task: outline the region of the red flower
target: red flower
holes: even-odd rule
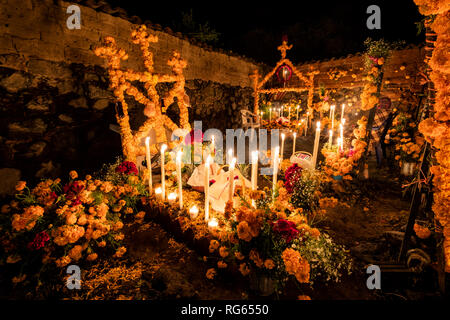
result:
[[[275,232],[280,234],[284,239],[287,243],[289,243],[298,236],[299,232],[296,228],[296,226],[294,222],[283,219],[279,219],[274,223],[272,223],[272,228]]]
[[[43,231],[37,234],[32,242],[28,243],[27,248],[30,250],[38,250],[44,247],[46,242],[50,240],[50,238],[46,231]]]
[[[120,173],[128,175],[132,174],[134,175],[138,175],[138,170],[136,166],[133,162],[129,161],[124,161],[117,167],[115,171]]]
[[[79,194],[84,188],[84,186],[80,184],[79,183],[78,181],[74,181],[68,184],[67,184],[63,187],[63,191],[67,200],[71,200],[72,202],[71,206],[75,206],[77,205],[82,203],[79,199]],[[52,197],[54,197],[53,194]]]
[[[289,193],[293,193],[295,185],[301,176],[302,172],[302,168],[297,165],[297,163],[295,163],[292,165],[286,170],[285,175],[285,181],[284,186]]]
[[[194,130],[194,129],[190,131],[190,132],[185,138],[185,145],[190,145],[194,143],[201,143],[203,142],[203,138],[204,136],[202,131],[200,130]]]

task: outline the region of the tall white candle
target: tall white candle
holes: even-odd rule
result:
[[[279,163],[278,165],[279,158],[278,160],[279,150],[279,146],[277,146],[273,155],[273,177],[272,196],[274,202],[275,200],[275,193],[277,182],[278,167]]]
[[[149,173],[148,182],[149,192],[150,196],[153,192],[152,179],[152,177],[151,161],[150,148],[150,137],[146,137],[145,141],[146,149],[146,156],[147,168]]]
[[[229,201],[233,201],[234,189],[234,171],[236,162],[236,158],[233,157],[229,166],[229,198],[228,196]]]
[[[281,147],[280,158],[281,158],[280,162],[284,161],[283,160],[284,148],[285,134],[283,133],[281,134],[282,142]]]
[[[164,143],[161,147],[161,180],[162,196],[163,202],[165,199],[165,150],[167,149],[167,145],[165,144]]]
[[[344,116],[345,104],[342,104],[341,115],[341,122],[342,120],[343,118],[344,120]]]
[[[293,134],[293,151],[292,155],[294,155],[296,150],[295,151],[296,147],[296,138],[297,134],[295,131]]]
[[[314,144],[313,157],[312,161],[313,163],[313,167],[315,170],[317,161],[319,144],[320,136],[320,122],[317,122],[316,127],[316,134]]]
[[[257,181],[258,163],[258,151],[256,150],[252,152],[252,164],[251,181],[252,189],[253,191],[257,190]],[[255,200],[252,200],[252,204],[256,209],[256,205]]]
[[[273,107],[269,108],[269,120],[270,122],[272,117],[271,116],[272,112],[272,108]]]
[[[180,209],[184,208],[183,207],[183,202],[182,183],[181,167],[182,161],[182,152],[180,149],[177,154],[176,162],[177,172],[178,185],[179,201]]]
[[[211,158],[212,157],[208,156],[205,163],[205,179],[204,183],[205,199],[205,221],[208,221],[209,219],[209,179]]]
[[[214,134],[211,138],[211,151],[213,155],[214,158],[215,154],[215,137]]]

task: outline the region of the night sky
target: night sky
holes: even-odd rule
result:
[[[219,39],[213,46],[223,48],[271,65],[278,61],[280,56],[276,48],[280,44],[283,35],[287,35],[294,48],[288,52],[288,57],[295,63],[342,56],[364,50],[363,43],[368,36],[377,39],[382,37],[388,40],[404,40],[408,43],[418,44],[423,41],[423,34],[417,36],[416,22],[423,20],[412,0],[368,1],[364,0],[354,1],[337,0],[333,1],[324,1],[320,0],[306,1],[297,0],[292,4],[288,1],[228,1],[212,0],[208,2],[185,1],[180,3],[171,1],[109,0],[112,6],[119,6],[127,10],[130,16],[134,15],[180,32],[187,33],[180,24],[182,12],[188,12],[192,9],[194,20],[202,25],[206,22],[220,34]],[[369,30],[366,26],[367,17],[366,8],[372,4],[380,5],[381,11],[381,30]]]

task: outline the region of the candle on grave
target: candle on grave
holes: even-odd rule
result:
[[[299,118],[298,120],[299,112],[299,105],[297,105],[296,110],[296,119],[298,122]]]
[[[320,122],[318,121],[316,125],[316,134],[314,144],[313,157],[312,161],[313,163],[313,167],[315,170],[317,161],[319,144],[320,136]]]
[[[330,129],[329,132],[329,148],[333,147],[332,146],[333,131]]]
[[[218,226],[218,220],[215,218],[211,218],[208,222],[208,227],[210,231],[215,230]]]
[[[293,151],[292,155],[296,154],[295,153],[296,145],[296,138],[297,134],[295,131],[293,134]]]
[[[257,181],[258,163],[258,151],[256,150],[252,152],[252,165],[251,178],[251,182],[252,190],[255,191],[257,190]],[[256,205],[255,200],[252,200],[252,204],[256,209]]]
[[[273,107],[269,108],[269,120],[270,122],[272,117],[271,116],[272,112],[272,108]]]
[[[211,151],[214,156],[215,154],[215,138],[214,134],[211,138]]]
[[[229,178],[228,176],[229,182],[229,195],[228,199],[229,201],[233,201],[234,189],[234,171],[236,162],[236,158],[233,157],[229,166]]]
[[[344,117],[345,104],[342,104],[341,115],[341,122]]]
[[[176,162],[178,187],[179,199],[179,204],[181,210],[183,207],[183,202],[182,183],[181,167],[182,161],[182,152],[180,149],[177,154]]]
[[[150,137],[146,137],[145,141],[146,149],[146,158],[147,168],[149,173],[148,182],[149,192],[150,196],[153,192],[152,179],[152,177],[151,161],[150,148]]]
[[[162,189],[163,188],[159,187],[155,189],[155,193],[156,197],[159,197],[162,193]]]
[[[273,155],[273,179],[272,192],[272,196],[274,202],[275,200],[275,192],[277,183],[278,167],[279,148],[279,146],[277,146]]]
[[[167,149],[167,145],[165,144],[164,143],[161,147],[161,180],[162,196],[163,202],[165,199],[165,150]]]
[[[204,183],[205,197],[205,221],[208,221],[209,219],[209,178],[211,158],[209,155],[206,160],[204,170],[205,168],[205,179]]]
[[[195,205],[191,207],[189,211],[190,215],[191,220],[192,219],[196,219],[198,215],[199,211],[197,207],[197,205],[196,207]]]
[[[280,162],[284,161],[283,160],[284,148],[285,134],[283,133],[281,134],[282,142],[281,147],[280,158]]]
[[[172,192],[173,193],[169,193],[167,199],[170,204],[173,204],[175,201],[177,196],[176,193]]]
[[[342,139],[340,138],[337,139],[338,152],[341,151],[342,147]]]

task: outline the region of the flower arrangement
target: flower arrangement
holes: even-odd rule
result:
[[[136,174],[137,170],[135,164],[127,161],[116,163],[108,167],[106,179],[95,179],[89,175],[80,180],[76,171],[71,171],[69,180],[64,184],[61,179],[52,180],[48,179],[39,183],[33,188],[29,188],[23,180],[16,185],[16,199],[1,207],[0,222],[2,248],[0,252],[0,261],[14,267],[20,274],[15,276],[15,284],[21,280],[34,281],[43,273],[57,271],[71,263],[88,263],[102,256],[122,257],[127,250],[122,243],[124,236],[122,232],[124,216],[142,216],[138,211],[139,197],[147,195],[146,187]]]
[[[340,150],[335,146],[330,147],[327,143],[321,151],[325,158],[324,167],[324,171],[330,182],[333,178],[340,177],[345,180],[351,180],[353,179],[351,175],[352,171],[356,168],[358,162],[362,156],[366,148],[367,144],[364,140],[367,123],[367,119],[364,115],[357,123],[359,128],[355,128],[353,133],[355,137],[352,141],[352,149],[346,150]]]
[[[393,119],[392,128],[388,130],[389,138],[385,140],[385,143],[395,142],[395,152],[396,150],[395,160],[399,161],[400,167],[405,162],[417,162],[419,159],[420,153],[425,142],[425,140],[417,130],[417,126],[415,122],[411,121],[412,117],[410,114],[401,112]]]

